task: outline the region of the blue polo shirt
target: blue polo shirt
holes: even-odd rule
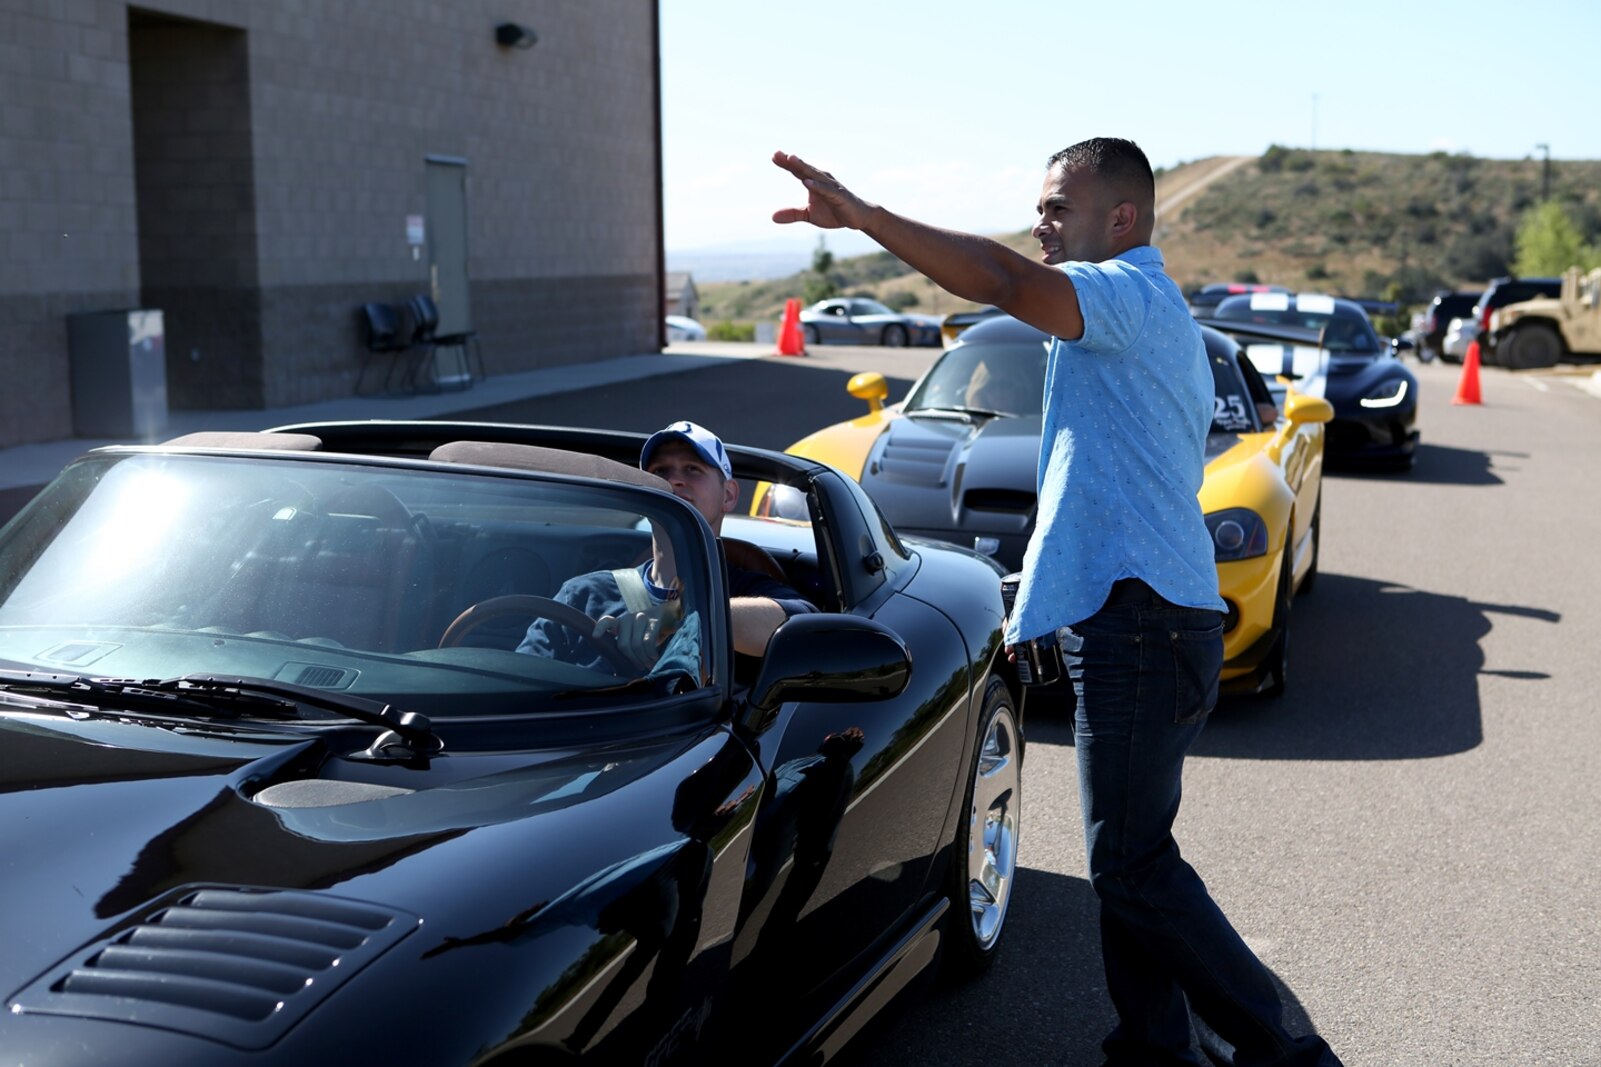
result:
[[[1079,341],[1051,340],[1048,350],[1035,529],[1025,554],[1022,581],[1006,635],[1008,643],[1034,638],[1091,617],[1103,604],[1115,580],[1141,578],[1166,599],[1180,605],[1223,611],[1213,550],[1197,497],[1203,481],[1205,443],[1213,415],[1214,385],[1201,334],[1177,285],[1165,274],[1162,254],[1153,246],[1140,246],[1102,263],[1070,262],[1060,267],[1073,282],[1086,327]]]

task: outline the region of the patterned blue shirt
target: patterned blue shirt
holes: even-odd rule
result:
[[[1153,246],[1139,246],[1103,263],[1069,262],[1060,267],[1073,282],[1086,326],[1079,341],[1051,340],[1047,359],[1036,525],[1023,561],[1023,579],[1005,639],[1010,643],[1037,637],[1088,618],[1102,606],[1115,580],[1138,577],[1175,604],[1222,611],[1213,546],[1197,497],[1203,480],[1205,444],[1213,413],[1213,381],[1201,334],[1177,285],[1165,274],[1162,254]]]

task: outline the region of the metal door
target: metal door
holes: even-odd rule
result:
[[[437,330],[439,334],[458,333],[472,328],[467,265],[466,161],[429,156],[426,171],[426,240],[429,263],[431,294],[438,308],[440,319]]]

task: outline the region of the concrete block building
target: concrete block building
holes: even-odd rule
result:
[[[657,7],[649,0],[0,0],[0,447],[74,436],[69,320],[78,313],[143,308],[163,311],[167,400],[171,408],[268,409],[351,394],[367,356],[359,306],[429,292],[440,306],[440,331],[476,328],[490,374],[656,350],[660,346],[663,275]]]

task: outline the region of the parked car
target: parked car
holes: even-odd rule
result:
[[[957,968],[982,968],[1000,946],[1015,872],[1023,746],[1016,680],[1002,652],[999,568],[968,551],[897,537],[856,482],[815,461],[731,446],[735,475],[781,485],[808,509],[803,522],[731,517],[720,543],[697,512],[637,466],[643,435],[496,425],[360,422],[181,438],[164,446],[99,448],[73,463],[0,532],[0,812],[10,857],[0,908],[0,1045],[15,1062],[310,1065],[350,1059],[392,1064],[719,1063],[821,1062],[938,954]],[[653,551],[673,556],[677,610],[655,667],[588,667],[514,650],[534,617],[590,633],[594,622],[550,597],[567,576],[634,565]],[[760,661],[743,665],[732,649],[723,560],[738,544],[826,609],[785,621]]]
[[[910,345],[937,345],[941,343],[939,317],[898,312],[875,300],[857,297],[827,299],[812,305],[800,313],[805,344],[835,343],[900,347]]]
[[[887,383],[879,373],[858,374],[848,388],[870,405],[868,415],[823,429],[791,445],[789,452],[829,464],[858,478],[898,530],[966,545],[994,557],[1008,570],[1018,570],[1036,519],[1036,487],[1046,355],[1045,334],[1004,314],[970,326],[899,402],[885,407]],[[1295,591],[1310,591],[1317,574],[1324,422],[1334,414],[1326,402],[1290,389],[1282,409],[1236,343],[1217,329],[1202,328],[1215,385],[1214,410],[1201,503],[1215,542],[1220,587],[1227,604],[1223,687],[1230,692],[1282,693],[1287,673],[1290,602]],[[803,503],[781,487],[757,493],[752,509],[759,514],[801,517]]]
[[[1492,280],[1472,312],[1481,345],[1481,361],[1486,365],[1494,366],[1503,364],[1500,351],[1490,342],[1494,336],[1491,330],[1491,317],[1494,312],[1507,305],[1537,298],[1560,298],[1563,280],[1559,277],[1503,277]]]
[[[1469,345],[1479,337],[1479,329],[1476,320],[1470,316],[1454,318],[1449,323],[1441,345],[1442,359],[1448,362],[1459,363],[1465,359]]]
[[[707,339],[707,333],[703,325],[693,318],[668,314],[665,318],[665,331],[668,344],[689,341],[703,341]]]
[[[1225,299],[1210,322],[1221,327],[1230,322],[1250,326],[1288,327],[1303,331],[1300,341],[1259,340],[1246,346],[1248,358],[1269,381],[1285,377],[1302,393],[1325,397],[1334,407],[1326,444],[1329,460],[1406,469],[1412,465],[1419,436],[1416,426],[1418,391],[1416,378],[1397,356],[1397,350],[1377,333],[1364,310],[1356,302],[1320,294],[1258,294]]]
[[[1446,350],[1445,342],[1446,334],[1453,319],[1471,318],[1473,309],[1483,294],[1478,289],[1436,292],[1426,309],[1416,342],[1419,359],[1426,363],[1437,357],[1452,362],[1459,362],[1462,357],[1461,353],[1454,354]]]
[[[1287,293],[1293,291],[1283,286],[1260,283],[1243,283],[1235,282],[1208,284],[1188,294],[1187,301],[1192,314],[1197,317],[1206,317],[1211,315],[1221,301],[1231,296],[1244,295],[1259,292],[1274,292]]]

